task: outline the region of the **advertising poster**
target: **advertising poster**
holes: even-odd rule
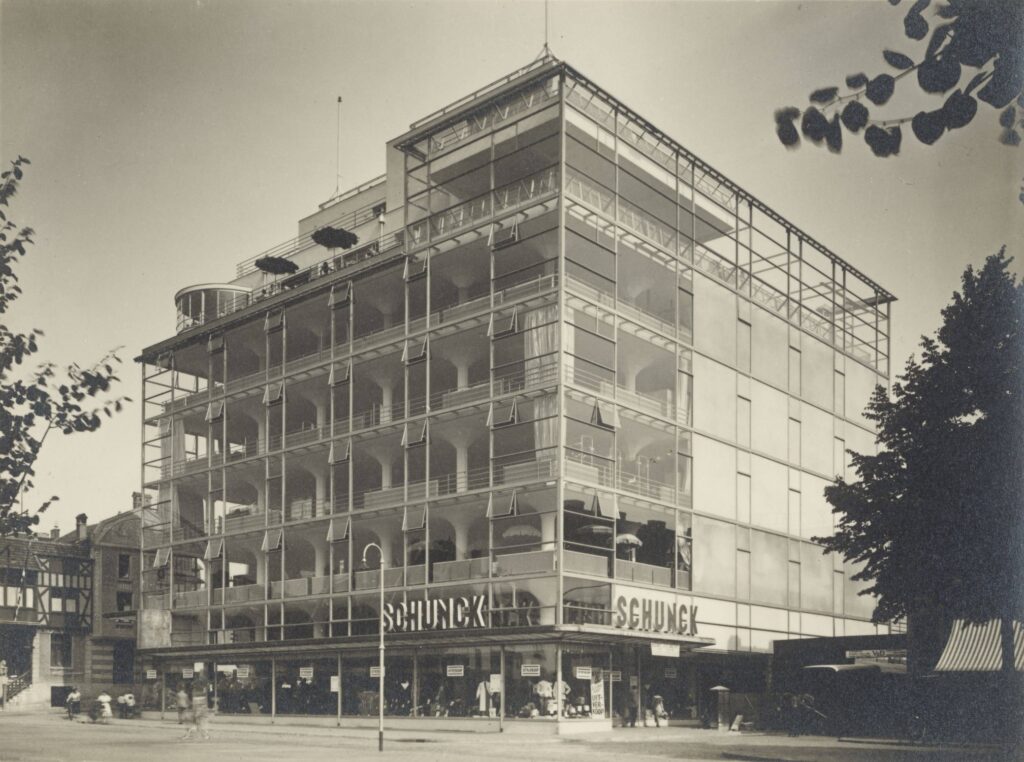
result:
[[[601,679],[591,682],[591,717],[597,719],[605,719],[605,700],[604,683]]]

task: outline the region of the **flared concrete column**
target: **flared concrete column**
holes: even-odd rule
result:
[[[545,549],[553,548],[556,537],[557,513],[541,513],[541,540],[544,545]]]
[[[330,507],[328,504],[329,480],[327,473],[316,469],[313,473],[315,484],[315,495],[314,516],[326,515],[330,513]]]
[[[454,446],[456,457],[456,490],[458,493],[465,492],[468,488],[468,444],[461,443]]]
[[[256,553],[256,584],[265,585],[267,578],[267,570],[268,556],[267,552],[261,550]]]
[[[329,563],[329,551],[326,540],[322,539],[313,539],[311,542],[314,552],[314,575],[319,577],[329,573],[328,565]]]
[[[260,512],[265,512],[268,508],[267,504],[266,485],[265,481],[261,479],[257,481],[254,485],[257,495],[257,507]]]
[[[384,566],[391,569],[394,565],[393,560],[393,549],[394,545],[392,537],[382,532],[378,540],[383,552]]]
[[[469,556],[469,523],[468,519],[463,519],[453,514],[451,518],[454,534],[455,550],[456,560],[466,560]]]
[[[393,393],[393,384],[389,382],[381,382],[380,386],[382,393],[382,402],[380,420],[381,423],[386,423],[391,421],[392,417]]]
[[[381,468],[381,489],[384,490],[392,487],[392,468],[393,460],[381,458],[377,458]]]

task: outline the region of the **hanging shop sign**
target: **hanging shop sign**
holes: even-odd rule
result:
[[[615,601],[612,624],[615,628],[660,633],[670,633],[693,636],[697,635],[697,607],[679,602],[675,597],[653,597],[638,589],[620,589]]]
[[[577,666],[575,669],[575,678],[581,680],[591,680],[592,676],[592,668],[588,666]]]
[[[242,679],[248,679],[250,676],[250,667],[246,665],[247,666],[238,666],[236,674],[237,678]]]
[[[153,680],[157,679],[157,669],[146,669],[146,680]]]
[[[664,677],[667,679],[673,679],[677,678],[677,669],[673,667],[666,667],[664,670]]]
[[[314,670],[312,666],[306,667],[299,667],[299,675],[300,679],[313,680]]]
[[[610,682],[622,682],[622,674],[620,670],[611,670],[609,673],[609,678]]]
[[[541,672],[541,668],[539,664],[524,664],[521,665],[520,673],[522,677],[540,677]]]
[[[487,596],[483,595],[427,600],[412,600],[394,604],[384,604],[383,618],[385,632],[417,632],[422,631],[482,628],[487,626]]]
[[[651,642],[651,652],[652,656],[661,657],[677,658],[680,654],[680,647],[678,644],[668,643],[659,643]]]
[[[340,693],[340,676],[336,675],[332,675],[330,678],[330,693]]]
[[[502,689],[502,677],[501,673],[494,673],[489,675],[489,685],[488,689],[491,694],[500,693]]]
[[[374,677],[378,678],[382,676],[382,668],[379,666],[370,666],[369,671],[370,677]]]
[[[464,677],[464,665],[460,664],[448,664],[446,667],[446,677]]]
[[[182,668],[182,675],[183,679],[190,679],[194,677],[194,670],[191,668]]]

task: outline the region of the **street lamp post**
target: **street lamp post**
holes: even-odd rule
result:
[[[363,562],[366,566],[366,552],[372,547],[378,550],[380,557],[380,562],[378,571],[380,584],[379,613],[379,679],[378,710],[378,731],[379,751],[383,753],[384,747],[384,679],[385,659],[384,626],[383,612],[384,604],[384,552],[380,545],[370,542],[364,547],[363,556]]]

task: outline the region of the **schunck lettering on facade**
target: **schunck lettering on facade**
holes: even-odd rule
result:
[[[383,610],[384,632],[413,632],[438,630],[482,628],[487,626],[487,597],[482,595],[477,596],[427,600],[413,600],[395,604],[386,603]]]
[[[616,601],[613,622],[614,626],[621,629],[629,629],[653,632],[675,633],[685,635],[697,635],[696,606],[689,606],[679,603],[670,603],[660,600],[620,595]]]

